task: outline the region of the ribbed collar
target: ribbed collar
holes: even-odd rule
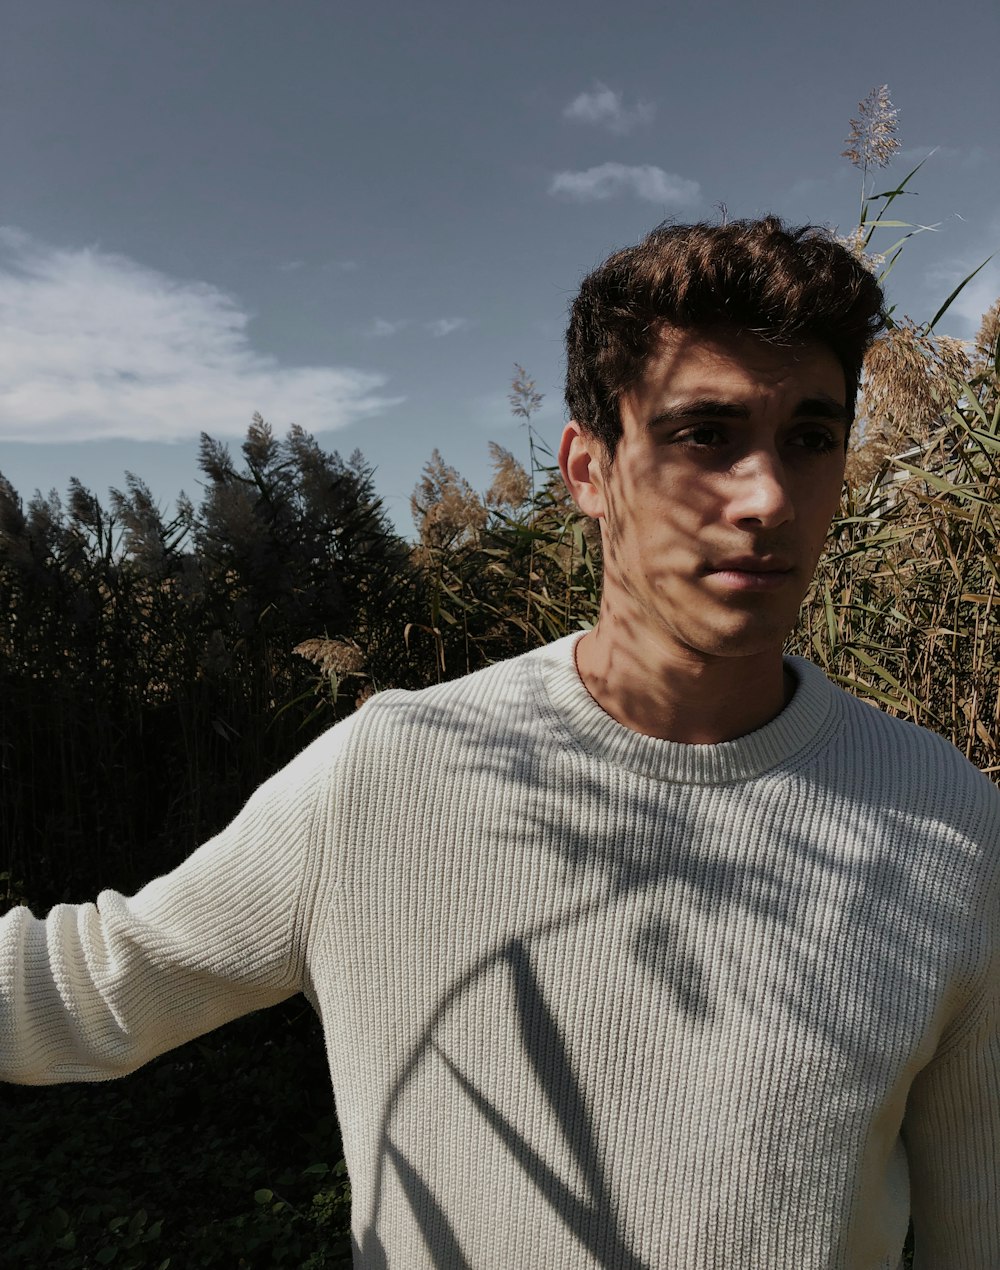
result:
[[[758,730],[737,739],[713,745],[684,744],[645,736],[618,723],[594,701],[579,675],[575,662],[575,645],[583,631],[554,642],[535,654],[543,700],[557,725],[572,742],[590,754],[655,779],[692,784],[718,784],[752,779],[782,766],[797,768],[831,738],[838,724],[840,712],[839,694],[820,669],[799,657],[785,657],[785,663],[796,679],[796,690],[790,703],[776,718]]]

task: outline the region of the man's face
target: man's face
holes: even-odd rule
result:
[[[656,347],[640,383],[621,402],[623,433],[611,465],[598,441],[578,431],[576,444],[590,451],[589,485],[577,496],[583,510],[600,519],[605,575],[601,621],[616,624],[623,641],[652,639],[665,650],[707,657],[753,657],[780,651],[810,581],[841,493],[848,425],[844,373],[831,351],[815,343],[780,349],[732,331],[689,331],[670,328]]]

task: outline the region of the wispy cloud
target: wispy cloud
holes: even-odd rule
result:
[[[467,317],[443,317],[438,319],[424,321],[419,324],[419,328],[436,338],[444,337],[467,328],[472,324]],[[378,338],[390,338],[413,324],[411,319],[403,318],[391,320],[376,317],[367,329],[366,334]]]
[[[602,201],[626,194],[648,201],[679,208],[695,206],[701,199],[701,190],[698,182],[669,173],[654,165],[640,165],[630,166],[615,162],[608,162],[582,171],[565,171],[554,174],[549,187],[549,193],[555,196],[562,196],[581,202]]]
[[[521,432],[523,441],[508,440],[507,447],[515,452],[527,465],[530,457],[527,452],[528,443],[524,419],[514,416],[511,409],[509,389],[471,396],[466,403],[462,414],[476,429],[491,434]],[[531,417],[533,426],[540,429],[552,439],[557,439],[564,423],[561,384],[556,383],[543,393],[543,401],[538,411]]]
[[[370,336],[377,338],[387,338],[395,335],[409,325],[409,319],[387,320],[377,316],[368,328],[366,333]]]
[[[234,297],[205,282],[182,281],[98,248],[57,248],[10,228],[0,230],[0,439],[50,443],[105,438],[173,440],[195,436],[201,429],[220,437],[242,435],[255,409],[279,426],[292,420],[311,430],[339,429],[400,402],[379,394],[385,376],[349,368],[284,365],[252,348],[247,333],[250,315]]]
[[[439,338],[470,327],[469,319],[462,317],[445,317],[425,323],[425,329],[433,336]]]
[[[638,102],[631,108],[625,108],[621,94],[597,80],[592,91],[578,94],[563,110],[564,117],[576,121],[600,126],[617,135],[623,135],[633,130],[636,126],[650,122],[655,112],[652,103]]]
[[[901,148],[896,156],[893,171],[901,180],[909,169],[928,159],[931,165],[926,171],[931,171],[940,164],[947,170],[950,166],[965,170],[978,170],[984,165],[995,165],[997,156],[996,146],[990,149],[980,144],[959,145],[943,144],[916,144]]]
[[[989,255],[989,250],[985,250],[974,256],[970,253],[962,259],[953,258],[932,266],[926,271],[925,288],[929,306],[928,317],[962,280],[981,266],[975,276],[963,289],[939,324],[938,330],[964,338],[974,337],[986,312],[1000,297],[1000,261],[995,257],[983,265]],[[1000,236],[1000,221],[994,227],[993,242]]]

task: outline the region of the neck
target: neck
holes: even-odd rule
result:
[[[714,744],[744,736],[772,720],[790,700],[795,682],[784,670],[780,648],[747,657],[716,657],[667,646],[654,638],[625,638],[620,627],[603,616],[596,627],[579,641],[576,647],[577,671],[594,700],[616,721],[638,733],[670,741],[699,745]]]

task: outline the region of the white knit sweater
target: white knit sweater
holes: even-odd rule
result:
[[[233,1017],[304,990],[321,1016],[354,1196],[355,1265],[373,1270],[576,1270],[583,1267],[780,1270],[895,1268],[912,1208],[919,1266],[932,1270],[996,1270],[1000,1265],[1000,792],[939,737],[888,717],[833,687],[814,666],[791,659],[798,686],[790,706],[760,731],[717,746],[683,746],[622,728],[593,702],[575,671],[571,639],[422,693],[385,692],[325,735],[256,793],[232,826],[130,900],[106,891],[94,905],[56,907],[44,923],[17,909],[0,923],[0,1078],[29,1083],[111,1078]]]

